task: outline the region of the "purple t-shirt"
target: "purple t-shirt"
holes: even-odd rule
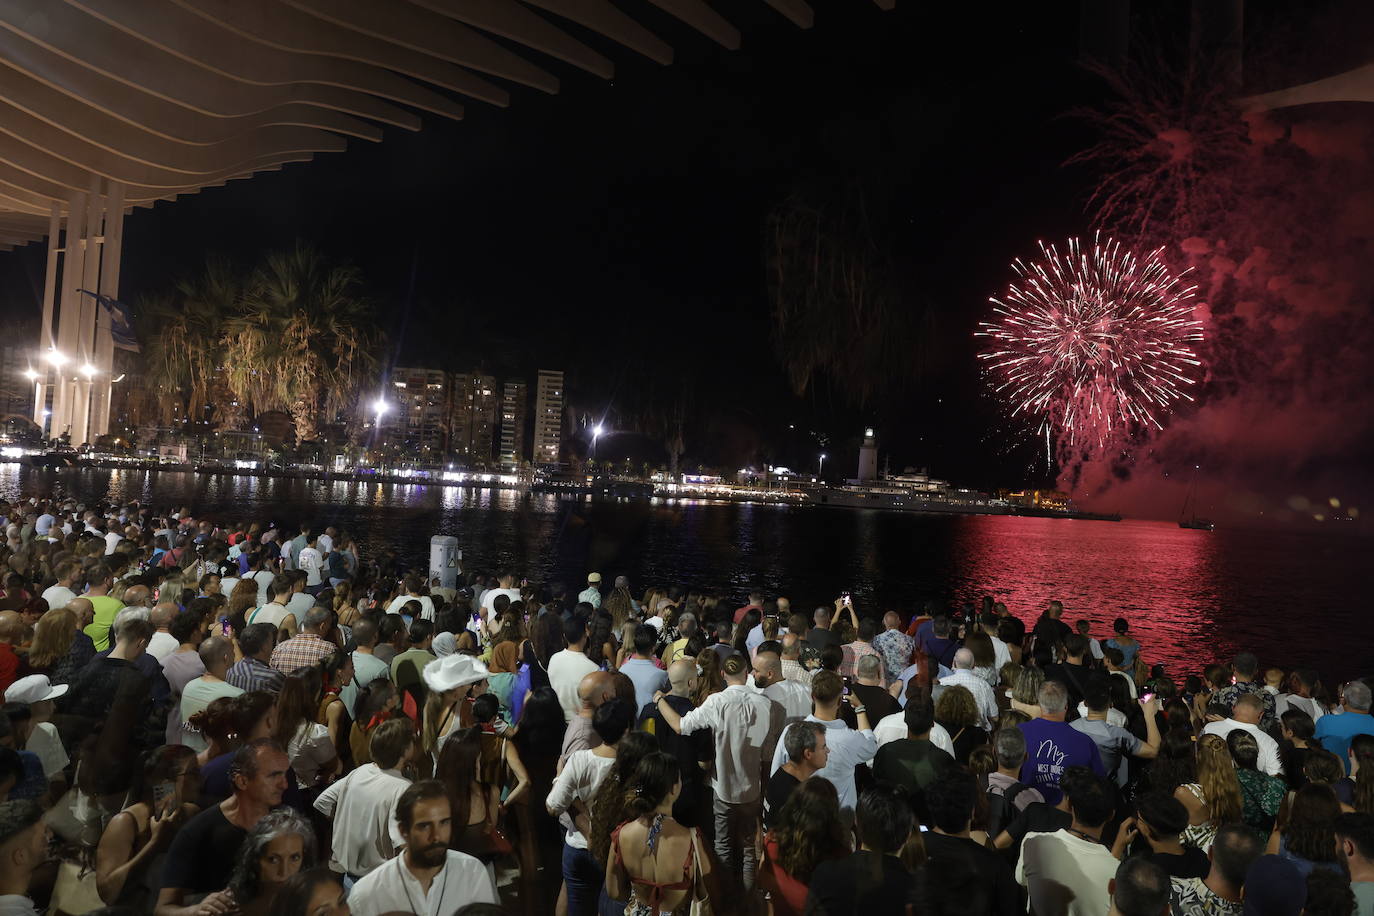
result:
[[[1064,723],[1038,718],[1018,726],[1025,736],[1028,757],[1020,772],[1020,782],[1038,789],[1048,804],[1057,804],[1063,796],[1059,783],[1065,768],[1072,766],[1088,766],[1099,776],[1105,776],[1105,771],[1096,743],[1087,735]]]

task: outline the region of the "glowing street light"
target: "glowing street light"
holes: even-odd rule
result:
[[[61,367],[68,361],[68,357],[59,351],[55,350],[50,350],[45,356],[46,360],[55,367]]]
[[[80,372],[88,379],[92,378],[97,372],[96,367],[89,363],[85,363],[80,367]]]
[[[375,413],[379,423],[381,418],[389,409],[389,405],[383,398],[379,397],[373,404]]]
[[[823,474],[823,464],[827,457],[826,453],[822,452],[819,456],[818,469],[818,477]]]
[[[39,373],[31,368],[27,368],[24,373],[25,377],[30,381],[36,381],[39,377]]]

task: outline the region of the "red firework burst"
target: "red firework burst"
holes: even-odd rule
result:
[[[1014,415],[1037,415],[1041,420],[1040,431],[1057,435],[1067,446],[1101,446],[1145,427],[1163,429],[1159,418],[1181,399],[1192,400],[1186,389],[1195,383],[1200,362],[1194,346],[1203,339],[1203,324],[1194,317],[1192,299],[1196,286],[1184,284],[1187,271],[1175,274],[1161,258],[1161,248],[1139,258],[1112,239],[1096,239],[1088,251],[1071,238],[1065,254],[1040,242],[1041,258],[1028,263],[1016,259],[1012,266],[1018,275],[1001,298],[993,297],[995,320],[980,323],[977,335],[990,339],[990,346],[979,355],[990,372],[995,390],[1011,404]]]

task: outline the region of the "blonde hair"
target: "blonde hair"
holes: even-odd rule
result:
[[[1242,792],[1228,744],[1219,736],[1210,734],[1200,737],[1197,743],[1197,779],[1212,821],[1217,825],[1241,820],[1243,807]]]
[[[432,753],[437,750],[440,736],[439,731],[444,715],[444,710],[453,705],[455,709],[453,715],[457,717],[456,704],[448,702],[444,699],[447,692],[430,691],[426,698],[422,715],[421,745],[425,752]]]
[[[75,636],[77,619],[75,613],[65,607],[50,610],[41,616],[35,625],[33,642],[29,654],[29,665],[35,668],[46,668],[65,656],[70,650]]]

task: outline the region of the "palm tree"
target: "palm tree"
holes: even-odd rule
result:
[[[354,267],[332,265],[311,247],[300,243],[292,250],[271,255],[252,277],[237,314],[225,326],[227,382],[239,401],[257,412],[278,407],[292,413],[298,443],[317,439],[319,416],[331,417],[355,403],[359,390],[374,372],[380,336],[369,303],[358,294],[360,275]]]

